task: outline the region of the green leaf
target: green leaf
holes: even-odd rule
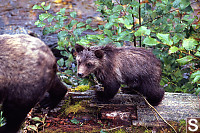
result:
[[[87,39],[92,40],[96,40],[97,38],[97,36],[95,35],[87,35]]]
[[[182,88],[177,86],[175,89],[175,92],[182,92],[183,91]]]
[[[200,52],[198,50],[195,54],[195,56],[196,56],[200,57]]]
[[[199,81],[200,79],[200,70],[197,71],[191,74],[190,78],[194,80],[191,82],[195,83]]]
[[[132,25],[125,25],[127,24],[123,25],[128,29],[130,29],[134,26]]]
[[[68,57],[68,60],[66,60],[70,62],[74,61],[73,55],[71,53]]]
[[[35,117],[30,120],[32,120],[38,122],[42,122],[41,118],[37,117]]]
[[[65,19],[67,18],[62,16],[62,15],[59,15],[55,16],[55,19],[59,21],[56,23],[64,23],[64,19]]]
[[[131,9],[129,9],[126,11],[134,16],[138,16],[138,14],[137,10]]]
[[[81,35],[84,30],[85,32],[85,28],[78,28],[80,29],[75,29],[73,32],[75,36],[76,34],[76,38],[77,37]]]
[[[119,42],[115,42],[114,44],[118,47],[122,47],[124,45]]]
[[[79,22],[76,20],[72,20],[68,26],[70,27],[68,28],[70,28],[77,24]]]
[[[65,40],[66,37],[68,33],[67,31],[60,31],[57,35],[58,39],[61,40]]]
[[[200,51],[200,46],[198,46],[197,51]]]
[[[193,17],[191,16],[193,15],[184,15],[184,18],[183,16],[182,21],[187,21],[188,23],[188,25],[194,22],[195,18]]]
[[[90,41],[85,39],[81,39],[81,40],[77,42],[78,44],[86,46],[86,45],[90,43]]]
[[[45,2],[42,2],[41,5],[43,8],[45,4]]]
[[[126,30],[127,31],[124,31],[120,33],[118,39],[117,37],[117,41],[124,40],[126,36],[127,36],[131,33],[130,32]]]
[[[168,0],[162,0],[163,3],[166,4],[168,3]]]
[[[107,37],[102,40],[100,40],[98,45],[103,46],[101,45],[106,45],[106,44],[114,42],[109,38]]]
[[[37,25],[37,27],[44,27],[46,24],[47,23],[41,22],[38,20],[35,22],[35,25]]]
[[[113,25],[115,23],[110,22],[108,23],[106,23],[104,28],[106,29],[110,29]]]
[[[60,29],[65,25],[61,22],[56,22],[56,24],[54,26],[55,29]]]
[[[37,20],[34,24],[38,26],[41,22],[39,21],[41,20]]]
[[[66,51],[60,51],[60,53],[61,55],[66,57],[70,56],[70,53]]]
[[[175,28],[175,32],[183,32],[187,26],[185,23],[180,23],[182,24],[177,24],[177,26]]]
[[[127,17],[122,18],[118,18],[116,19],[117,23],[121,23],[125,25],[124,26],[128,29],[131,29],[133,25],[132,26],[133,21],[132,16],[128,15],[125,16]],[[118,27],[118,25],[115,26]]]
[[[65,61],[64,60],[63,58],[62,58],[58,60],[57,63],[60,67],[64,66]]]
[[[154,46],[158,44],[157,40],[155,38],[147,37],[143,40],[143,43],[149,46]]]
[[[100,40],[104,39],[106,37],[102,34],[97,34],[96,37]]]
[[[163,43],[171,46],[173,43],[173,42],[170,38],[170,34],[167,34],[157,33],[157,36]]]
[[[150,29],[146,29],[148,28],[144,26],[142,26],[133,34],[136,36],[150,35],[150,31],[151,33]]]
[[[179,49],[179,48],[175,46],[171,46],[173,47],[170,47],[169,51],[169,55],[170,54],[177,52]]]
[[[93,29],[90,25],[86,25],[86,29],[89,30],[87,29],[95,31],[96,29],[95,28]]]
[[[74,119],[70,120],[73,124],[79,124],[80,123],[77,119],[73,118]]]
[[[195,83],[199,81],[200,79],[200,75],[199,75],[195,77],[192,82]]]
[[[69,79],[65,78],[62,80],[68,85],[73,85],[73,84]],[[65,71],[66,74],[69,74],[69,72]],[[68,71],[69,71],[69,70],[68,69]]]
[[[90,24],[92,22],[92,18],[91,20],[90,18],[86,20],[86,24]]]
[[[82,22],[78,23],[77,26],[78,28],[86,25]]]
[[[184,9],[190,5],[190,1],[188,0],[181,0],[180,4],[180,8],[183,9]]]
[[[49,5],[45,6],[43,6],[44,10],[46,10],[46,11],[50,9],[51,5],[50,3]]]
[[[47,18],[48,18],[49,15],[47,13],[43,13],[39,15],[39,20],[42,21],[43,21]]]
[[[63,15],[64,17],[66,9],[67,8],[61,8],[59,12],[55,13],[58,15]]]
[[[34,5],[32,9],[41,9],[42,11],[43,8],[37,5]]]
[[[70,16],[73,18],[76,18],[77,13],[75,12],[77,11],[72,11],[74,12],[70,12]]]
[[[157,14],[155,10],[154,12],[152,12],[151,16],[154,20],[157,16]]]
[[[116,21],[119,16],[117,14],[113,14],[108,17],[108,22],[112,22],[112,23],[116,22]]]
[[[184,39],[182,44],[185,49],[187,50],[191,50],[195,49],[195,46],[199,44],[198,43],[195,39],[191,38],[187,39]]]
[[[123,18],[118,18],[117,20],[119,23],[123,23],[124,25],[125,21]]]
[[[38,132],[38,127],[34,125],[28,125],[27,128],[35,131]]]
[[[195,78],[196,76],[200,76],[200,70],[197,71],[191,74],[190,78]]]
[[[187,56],[179,59],[175,60],[182,65],[184,65],[190,62],[194,57],[190,55]]]
[[[115,7],[111,10],[114,12],[118,12],[117,13],[121,11],[123,9],[122,5],[118,5],[114,6]]]
[[[58,47],[57,45],[56,49],[61,50],[65,50],[65,48],[61,46],[63,45],[61,43],[63,42],[59,41],[58,42]]]
[[[51,14],[50,13],[47,19],[48,22],[51,23],[55,17],[56,16],[54,16]]]
[[[180,34],[176,34],[173,36],[173,40],[174,44],[178,43],[182,38]]]
[[[199,86],[196,90],[196,94],[197,96],[200,92],[200,88]]]
[[[107,36],[108,34],[108,37],[112,37],[113,34],[112,34],[111,30],[105,29],[104,32]]]
[[[176,8],[178,8],[180,5],[181,0],[175,0],[173,3],[173,7]]]
[[[43,35],[47,35],[46,34],[55,32],[55,31],[54,27],[44,27],[43,31]]]

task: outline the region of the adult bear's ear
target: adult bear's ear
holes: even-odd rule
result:
[[[96,50],[94,53],[96,57],[100,59],[103,58],[104,54],[105,53],[101,50]]]
[[[77,53],[78,53],[84,50],[86,48],[78,44],[75,44],[75,48]]]

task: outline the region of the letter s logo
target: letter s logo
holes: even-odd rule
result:
[[[188,122],[188,123],[190,126],[189,125],[188,130],[194,132],[198,130],[198,124],[197,126],[198,121],[195,119],[190,119]],[[191,128],[191,126],[193,127],[195,128]]]

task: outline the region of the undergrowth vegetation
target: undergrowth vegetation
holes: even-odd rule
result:
[[[39,27],[42,27],[44,35],[51,33],[57,33],[58,41],[57,49],[61,50],[61,54],[67,57],[67,60],[62,59],[58,60],[59,66],[65,70],[60,74],[65,78],[66,83],[73,86],[89,84],[87,83],[91,80],[85,79],[79,79],[76,75],[76,64],[74,56],[74,45],[77,43],[81,45],[87,46],[112,44],[118,46],[133,46],[151,48],[153,52],[162,62],[162,76],[161,85],[164,86],[165,90],[171,92],[200,93],[200,71],[199,67],[200,61],[200,21],[198,17],[193,15],[193,10],[189,1],[183,0],[164,0],[160,1],[152,0],[140,2],[140,3],[134,0],[118,0],[114,2],[110,0],[96,0],[95,3],[98,11],[103,19],[104,23],[97,26],[99,27],[92,27],[91,24],[94,20],[88,19],[81,23],[77,18],[77,13],[74,11],[67,14],[65,8],[60,9],[60,11],[54,14],[50,13],[50,4],[41,3],[41,5],[36,5],[32,8],[42,10],[45,12],[39,15],[39,20],[34,23]],[[89,31],[93,34],[85,34],[84,31]]]

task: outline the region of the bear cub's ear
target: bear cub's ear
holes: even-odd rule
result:
[[[104,54],[105,53],[101,50],[96,50],[94,53],[96,57],[100,59],[103,58]]]
[[[77,51],[78,53],[84,50],[85,48],[82,46],[78,44],[75,44],[76,53]]]

